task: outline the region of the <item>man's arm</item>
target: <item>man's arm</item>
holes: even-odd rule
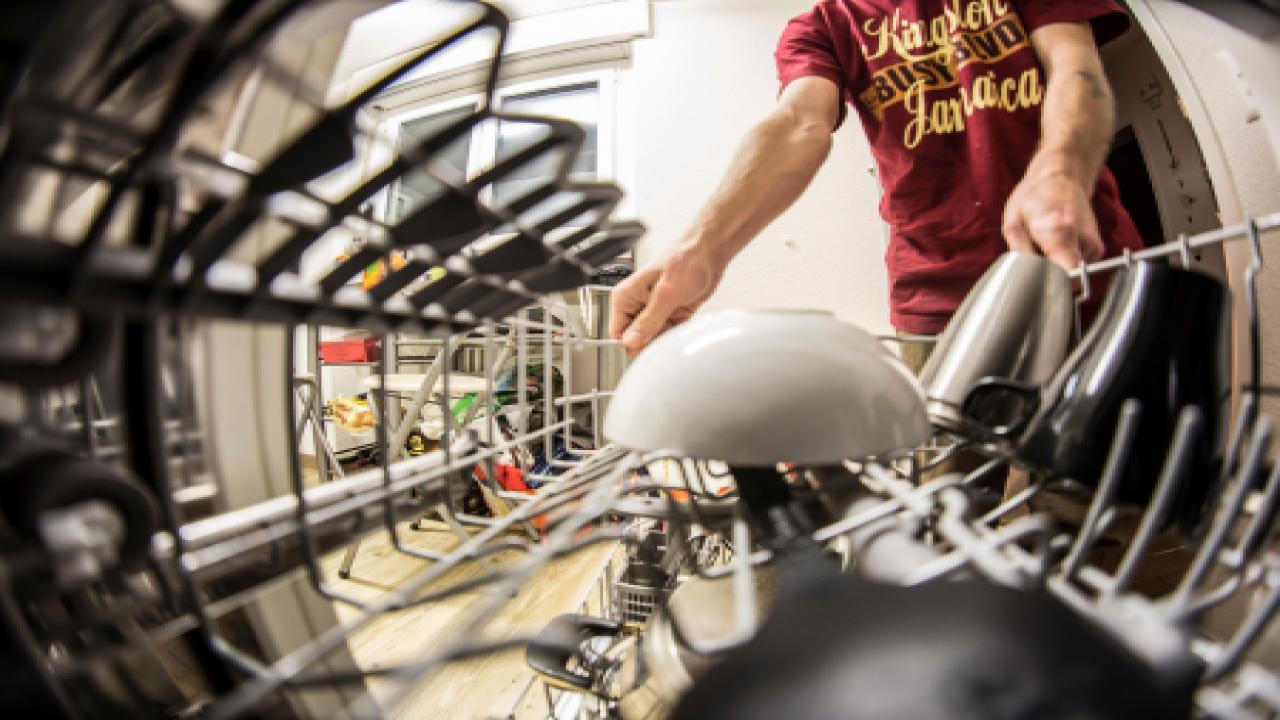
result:
[[[783,93],[776,108],[741,141],[726,176],[675,249],[665,260],[636,274],[613,290],[610,335],[621,339],[629,352],[635,354],[660,334],[686,320],[711,296],[731,259],[802,194],[825,161],[832,147],[832,133],[838,122],[842,99],[837,85],[823,78],[805,77],[792,82]]]
[[[1045,70],[1047,86],[1042,115],[1042,139],[1021,183],[1010,196],[1004,215],[1003,232],[1010,249],[1026,252],[1039,251],[1062,267],[1075,268],[1083,260],[1097,260],[1105,250],[1090,202],[1114,132],[1115,113],[1114,102],[1089,23],[1048,24],[1032,33],[1031,40]]]

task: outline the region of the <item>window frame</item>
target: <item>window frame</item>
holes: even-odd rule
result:
[[[599,114],[597,118],[597,161],[596,182],[618,182],[618,68],[610,67],[568,72],[559,72],[534,78],[517,79],[499,86],[495,98],[495,110],[501,111],[505,102],[510,98],[592,84],[596,86],[599,97]],[[379,134],[390,139],[396,149],[400,147],[404,125],[413,121],[467,107],[477,107],[482,99],[481,94],[473,90],[418,98],[382,118],[379,123]],[[471,131],[466,176],[473,177],[496,161],[498,122],[483,122]],[[400,185],[398,180],[386,189],[386,197],[375,203],[374,212],[380,221],[386,222]],[[491,201],[492,187],[485,187],[480,197],[483,203]]]

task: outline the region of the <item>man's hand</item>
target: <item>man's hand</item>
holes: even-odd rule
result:
[[[1002,231],[1009,246],[1014,251],[1039,252],[1067,270],[1102,257],[1105,247],[1090,203],[1114,130],[1114,102],[1089,22],[1048,24],[1032,32],[1031,42],[1046,72],[1046,93],[1041,115],[1041,143],[1024,177],[1011,195],[1004,211]]]
[[[612,294],[610,324],[610,336],[622,341],[629,354],[634,356],[663,332],[689,319],[714,291],[723,274],[723,266],[693,248],[688,248],[676,252],[663,262],[640,271],[615,288]]]
[[[1029,253],[1039,252],[1059,266],[1069,269],[1077,268],[1083,261],[1091,262],[1102,258],[1104,246],[1089,197],[1078,182],[1062,174],[1049,172],[1026,177],[1015,189],[1006,206],[1003,221],[1003,234],[1011,250]]]

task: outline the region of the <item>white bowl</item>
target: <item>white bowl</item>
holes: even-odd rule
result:
[[[826,313],[806,311],[725,311],[700,316],[662,336],[641,354],[623,376],[605,418],[604,433],[609,440],[629,449],[648,452],[667,451],[687,458],[720,460],[740,466],[767,466],[782,462],[825,464],[917,446],[931,435],[922,389],[913,376],[869,334]]]

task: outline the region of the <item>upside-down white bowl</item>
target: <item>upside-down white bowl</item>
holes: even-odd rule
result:
[[[783,461],[816,466],[920,445],[931,433],[922,389],[910,372],[871,335],[822,311],[722,311],[701,316],[665,334],[640,354],[622,378],[605,418],[604,433],[609,440],[629,449],[648,452],[667,451],[686,458],[719,460],[742,466],[769,466]]]

